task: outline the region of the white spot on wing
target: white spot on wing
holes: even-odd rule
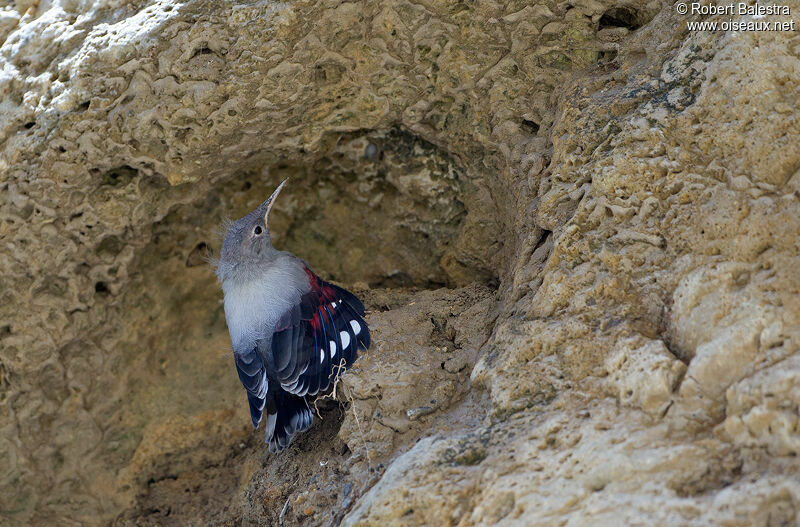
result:
[[[340,338],[343,349],[348,347],[350,343],[350,338],[349,333],[345,332],[346,331],[341,331],[340,334]]]
[[[324,350],[322,349],[320,349],[320,363],[323,363],[324,361]]]
[[[329,341],[330,346],[330,350],[331,356],[335,355],[336,351],[336,345],[335,341],[331,340],[332,341]]]
[[[361,327],[359,323],[358,322],[354,320],[350,320],[350,324],[352,328],[355,335],[359,335],[361,331]]]

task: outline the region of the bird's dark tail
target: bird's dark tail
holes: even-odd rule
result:
[[[275,453],[280,451],[287,447],[295,433],[303,432],[309,429],[313,423],[313,414],[304,397],[295,396],[279,389],[268,393],[265,410],[267,414],[266,425],[266,435],[265,439],[269,446],[270,452]]]

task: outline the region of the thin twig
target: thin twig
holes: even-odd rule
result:
[[[362,428],[356,407],[355,400],[352,395],[352,393],[348,388],[347,391],[346,396],[350,402],[354,418],[356,422],[360,437],[362,441],[363,446],[367,460],[368,468],[371,473],[373,469],[369,449],[367,446],[365,435]]]
[[[336,399],[337,389],[339,381],[346,371],[346,362],[343,356],[339,362],[339,363],[333,366],[333,370],[328,378],[333,377],[333,388],[331,392],[325,395],[317,397],[313,402],[316,415],[322,421],[322,416],[318,407],[318,401],[326,399]]]
[[[286,512],[288,508],[290,497],[291,499],[291,493],[287,498],[285,503],[279,515],[279,524],[283,526],[283,519]]]
[[[336,399],[339,382],[346,370],[346,362],[343,356],[337,365],[334,365],[331,375],[333,378],[333,388],[331,392],[325,395],[316,398],[313,403],[315,411],[318,418],[322,419],[320,411],[318,407],[318,401],[326,399]],[[345,386],[346,392],[345,396],[350,403],[354,418],[356,422],[359,434],[365,453],[369,471],[373,470],[369,449],[366,442],[366,438],[357,412],[355,400],[350,389]]]

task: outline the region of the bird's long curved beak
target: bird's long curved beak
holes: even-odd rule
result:
[[[269,216],[271,209],[274,204],[277,197],[285,184],[289,180],[286,177],[280,184],[271,195],[264,203],[266,207],[264,218],[265,225],[267,225]]]

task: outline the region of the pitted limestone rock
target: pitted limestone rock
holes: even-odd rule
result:
[[[796,267],[800,213],[797,130],[798,51],[793,35],[779,32],[689,32],[672,5],[643,1],[513,2],[217,2],[103,1],[87,3],[57,0],[0,7],[0,436],[0,512],[10,524],[117,523],[309,523],[309,519],[384,524],[473,524],[634,523],[647,525],[790,524],[797,519],[795,374],[800,312]],[[202,260],[223,211],[249,211],[252,192],[273,186],[286,174],[312,190],[291,195],[276,217],[284,241],[294,253],[325,261],[331,276],[359,287],[380,324],[401,320],[426,338],[434,336],[422,313],[406,306],[414,292],[381,287],[420,287],[447,339],[451,321],[483,321],[462,326],[464,348],[478,353],[443,360],[429,388],[449,404],[411,421],[406,411],[431,406],[401,382],[385,403],[396,429],[377,424],[380,401],[368,390],[360,413],[322,408],[331,416],[283,459],[264,458],[248,424],[233,376],[217,286]],[[399,340],[349,379],[352,390],[384,382],[387,370],[418,381],[425,370],[402,361],[426,350],[442,360],[446,342]],[[496,296],[475,295],[475,310],[451,314],[441,306],[459,293],[436,290],[442,285],[497,289]],[[371,221],[383,235],[400,226],[383,248],[379,236],[363,244],[378,256],[357,253]],[[364,460],[364,443],[380,454],[385,470]],[[398,131],[415,147],[404,154]],[[355,416],[368,425],[360,442]],[[383,142],[384,159],[367,146]]]

